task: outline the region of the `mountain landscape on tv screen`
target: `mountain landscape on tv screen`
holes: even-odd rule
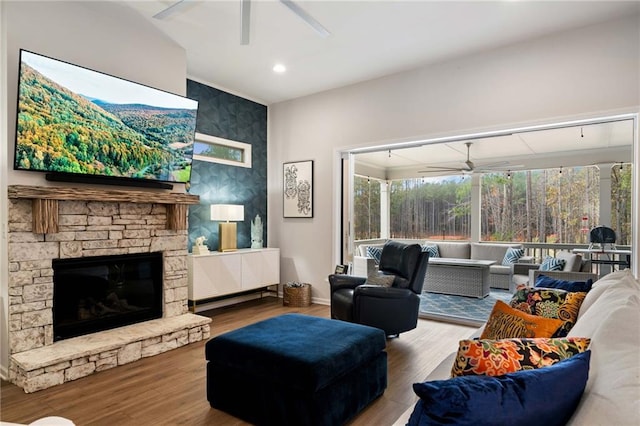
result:
[[[73,92],[49,79],[23,62],[21,67],[15,165],[18,169],[140,178],[167,181],[185,182],[189,180],[196,110],[164,108],[140,104],[113,104],[97,99],[92,99]]]

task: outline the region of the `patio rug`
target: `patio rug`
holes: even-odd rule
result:
[[[420,311],[420,318],[429,319],[466,325],[479,326],[486,322],[496,301],[501,300],[508,303],[513,295],[507,290],[491,289],[490,295],[482,299],[470,297],[424,292],[421,296]]]

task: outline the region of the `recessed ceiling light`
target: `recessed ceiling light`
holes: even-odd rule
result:
[[[286,71],[286,67],[282,64],[277,64],[273,66],[273,71],[277,73],[283,73]]]

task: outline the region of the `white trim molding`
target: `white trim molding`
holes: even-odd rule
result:
[[[207,156],[194,153],[193,158],[195,160],[204,161],[240,167],[251,168],[252,166],[252,145],[219,137],[208,135],[195,132],[195,143],[202,143],[210,145],[215,145],[237,150],[242,151],[242,160],[238,161]]]

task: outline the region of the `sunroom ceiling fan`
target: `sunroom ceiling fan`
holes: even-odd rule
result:
[[[421,170],[417,173],[455,172],[459,172],[464,174],[479,173],[486,173],[504,171],[508,171],[517,168],[523,167],[523,165],[512,165],[507,161],[503,161],[487,164],[477,165],[472,161],[470,159],[470,149],[472,145],[472,142],[465,142],[467,149],[467,156],[466,160],[461,167],[450,167],[430,166],[426,166],[426,170]]]
[[[291,0],[279,0],[279,3],[285,6],[298,17],[309,26],[320,36],[324,38],[329,36],[330,32],[296,3]],[[250,28],[251,0],[240,0],[240,44],[245,45],[249,44],[250,38]],[[152,16],[153,18],[161,20],[165,19],[177,13],[189,4],[196,0],[180,0]]]

